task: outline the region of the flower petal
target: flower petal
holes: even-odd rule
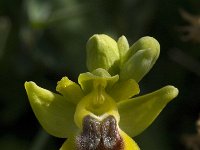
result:
[[[123,150],[140,150],[140,149],[135,141],[124,132],[121,130],[119,130],[119,133],[123,141],[123,145],[124,144]],[[64,143],[60,149],[61,150],[76,150],[75,141],[76,141],[75,136],[72,136],[68,138]]]
[[[120,129],[120,133],[119,131],[121,137],[122,137],[124,144],[124,149],[122,150],[140,150],[140,149],[134,140],[130,137],[124,132],[121,130]]]
[[[53,135],[57,137],[60,137],[65,138],[72,134],[76,129],[76,127],[74,123],[74,119],[75,105],[69,102],[63,97],[50,91],[49,91],[38,86],[33,82],[25,82],[25,88],[32,108],[37,118],[42,126],[48,133]]]
[[[66,77],[63,77],[60,81],[59,80],[57,84],[56,91],[57,91],[63,95],[65,97],[71,102],[75,104],[77,104],[83,96],[83,93],[79,85],[74,82],[70,80]]]
[[[113,97],[114,100],[118,102],[122,100],[126,100],[137,94],[139,94],[140,91],[139,86],[136,82],[135,80],[131,79],[124,81],[120,81],[113,85],[113,86],[108,93],[111,97]]]
[[[142,96],[134,98],[131,99],[126,101],[122,101],[118,103],[118,109],[120,116],[120,120],[119,125],[122,130],[126,132],[129,136],[133,137],[139,134],[140,133],[151,124],[158,115],[166,105],[167,103],[178,95],[178,89],[172,86],[166,86],[152,93]]]

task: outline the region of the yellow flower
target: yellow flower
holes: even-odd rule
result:
[[[150,125],[170,100],[176,97],[179,91],[173,86],[166,86],[152,93],[141,96],[135,97],[140,91],[138,83],[142,78],[152,67],[159,55],[159,45],[157,41],[150,37],[144,37],[139,40],[129,48],[126,38],[123,35],[117,42],[105,35],[95,35],[89,39],[87,46],[87,65],[90,72],[80,74],[78,80],[78,84],[70,80],[66,77],[63,77],[57,84],[56,90],[59,94],[54,93],[38,86],[32,81],[25,83],[25,86],[31,106],[37,118],[44,129],[50,134],[57,137],[68,138],[62,146],[60,150],[139,150],[139,148],[132,138],[133,137],[139,134]],[[117,54],[112,55],[112,51]]]

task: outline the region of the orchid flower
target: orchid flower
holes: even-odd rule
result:
[[[87,67],[89,71],[84,73],[81,73],[78,78],[78,83],[71,81],[68,77],[64,77],[59,81],[58,81],[56,89],[57,93],[50,91],[40,87],[31,81],[25,83],[25,88],[32,108],[42,127],[50,134],[56,137],[67,138],[67,139],[59,150],[138,150],[140,149],[136,143],[132,138],[144,131],[155,119],[167,104],[170,101],[178,95],[178,89],[169,85],[151,93],[140,96],[136,96],[140,91],[138,83],[149,71],[153,66],[159,56],[160,50],[160,45],[153,37],[143,37],[137,41],[130,47],[125,36],[120,37],[117,42],[108,36],[103,34],[93,36],[88,40],[86,48],[87,50]]]

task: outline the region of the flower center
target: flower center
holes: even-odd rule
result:
[[[118,130],[117,123],[114,117],[111,115],[104,119],[105,120],[100,121],[88,115],[83,120],[83,130],[81,134],[76,137],[76,149],[79,150],[123,150],[124,148],[123,140],[122,139],[120,135]]]

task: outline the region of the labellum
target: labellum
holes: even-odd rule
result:
[[[119,134],[119,133],[116,121],[114,117],[112,116],[111,115],[101,121],[99,121],[96,119],[88,115],[88,116],[85,117],[83,121],[83,130],[81,134],[82,135],[77,136],[76,139],[76,146],[77,150],[118,150],[122,150],[124,149],[123,145],[123,141]]]

